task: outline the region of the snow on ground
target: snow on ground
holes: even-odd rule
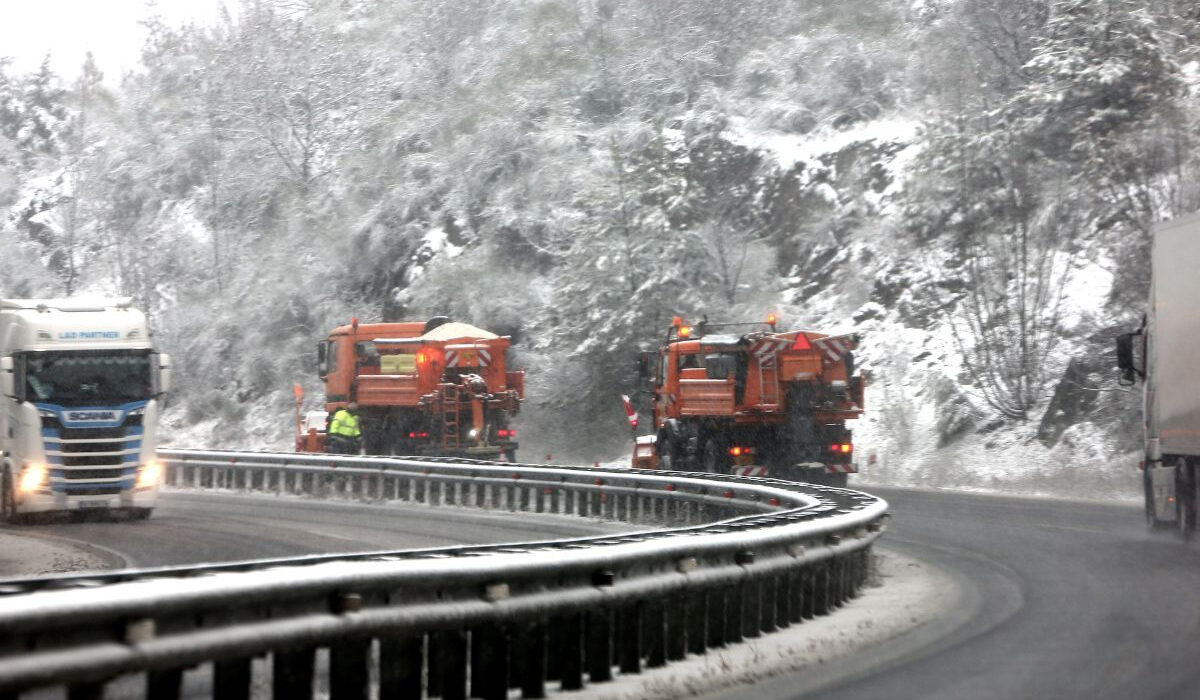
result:
[[[81,571],[95,571],[125,567],[125,560],[116,553],[94,546],[43,535],[20,534],[10,531],[0,530],[0,578],[51,575]]]
[[[556,693],[556,697],[586,700],[664,700],[693,697],[785,674],[803,673],[796,681],[797,694],[811,692],[838,679],[829,669],[839,660],[852,655],[873,654],[875,659],[884,660],[886,643],[911,634],[938,619],[941,612],[953,610],[962,593],[947,574],[915,560],[877,546],[876,551],[877,573],[861,595],[835,612],[774,633],[658,668],[575,691]]]

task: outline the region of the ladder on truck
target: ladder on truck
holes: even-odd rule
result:
[[[764,409],[779,408],[778,358],[772,357],[769,362],[765,360],[758,362],[758,381],[760,389],[760,403]]]
[[[442,447],[447,450],[452,450],[460,448],[460,411],[459,390],[457,386],[443,387],[441,407],[442,411]]]

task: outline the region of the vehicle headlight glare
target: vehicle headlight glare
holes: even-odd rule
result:
[[[139,473],[138,479],[136,485],[137,488],[151,488],[158,485],[162,476],[163,469],[161,463],[155,460],[151,460],[145,464]]]
[[[40,490],[45,484],[47,479],[48,473],[45,465],[40,463],[27,464],[21,475],[20,482],[20,490],[24,493],[31,493]]]

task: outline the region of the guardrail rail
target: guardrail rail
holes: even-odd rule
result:
[[[161,449],[168,486],[376,500],[612,519],[647,526],[627,534],[527,543],[319,556],[0,581],[0,700],[34,689],[63,687],[71,700],[116,694],[157,699],[203,694],[216,698],[465,698],[544,697],[553,683],[566,691],[659,666],[829,613],[857,595],[868,575],[871,545],[885,528],[887,503],[857,491],[767,479],[701,474],[448,460]]]

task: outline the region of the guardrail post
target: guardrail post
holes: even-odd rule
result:
[[[655,598],[646,601],[643,607],[644,637],[646,664],[647,668],[657,668],[666,665],[666,630],[665,599]]]
[[[307,699],[311,700],[313,692],[315,649],[306,649],[277,651],[272,654],[272,694],[273,700]]]
[[[506,628],[498,624],[485,624],[471,630],[471,696],[491,700],[507,700],[510,682],[509,659],[511,651],[510,637]]]
[[[715,587],[707,590],[706,595],[707,604],[706,625],[707,630],[706,647],[711,648],[724,647],[726,642],[725,629],[725,610],[728,603],[727,592],[724,587]]]
[[[835,607],[840,608],[849,600],[850,578],[850,558],[847,556],[841,556],[834,559],[834,565],[836,585],[835,589],[836,593]]]
[[[768,633],[776,630],[777,607],[777,579],[774,575],[760,578],[758,582],[760,611],[757,626],[760,633]]]
[[[743,627],[745,600],[744,584],[737,584],[726,587],[725,624],[724,634],[726,643],[737,643],[744,640]]]
[[[666,599],[666,657],[670,662],[686,658],[688,637],[687,612],[687,602],[692,597],[686,589],[681,595],[673,595]]]
[[[800,591],[800,602],[799,606],[802,619],[812,619],[816,613],[816,580],[814,569],[815,565],[812,565],[802,570],[799,575],[800,579],[798,587]]]
[[[561,631],[559,642],[559,674],[562,690],[578,690],[583,688],[584,684],[583,676],[584,664],[584,614],[579,612],[570,612],[561,618],[559,623]]]
[[[613,611],[607,607],[590,611],[587,618],[587,641],[586,658],[589,680],[593,683],[611,680],[613,659],[612,621]]]
[[[789,624],[800,624],[804,618],[804,612],[803,607],[805,598],[804,591],[802,570],[792,572],[787,575],[789,592],[788,597],[788,618]]]
[[[749,578],[741,584],[743,598],[742,631],[744,638],[756,638],[761,636],[762,610],[763,593],[762,589],[763,583],[760,578]]]
[[[814,601],[813,610],[815,615],[825,615],[830,611],[831,583],[830,568],[829,561],[816,565],[813,573],[814,579]]]
[[[707,589],[691,588],[686,593],[685,604],[686,626],[686,650],[694,654],[706,654],[708,640],[707,635],[708,617],[707,602],[709,597]]]
[[[791,610],[794,600],[791,574],[785,573],[775,577],[774,590],[774,610],[775,614],[774,625],[777,630],[789,627],[791,623]]]
[[[420,698],[422,694],[422,673],[425,656],[425,641],[422,635],[412,636],[387,636],[380,638],[379,683],[380,685],[379,698]]]
[[[181,697],[183,669],[179,668],[155,670],[146,672],[146,700],[177,700]]]
[[[330,646],[329,675],[330,700],[367,700],[369,691],[369,672],[371,643],[369,639],[346,639]]]
[[[458,630],[449,630],[434,634],[438,641],[438,666],[440,673],[440,696],[445,700],[467,700],[468,639],[464,631]]]
[[[238,658],[213,662],[213,697],[231,700],[249,700],[251,689],[251,658]]]
[[[617,612],[617,656],[620,672],[627,674],[637,674],[641,672],[643,615],[642,605],[637,603],[625,607]]]
[[[519,670],[518,677],[523,698],[544,698],[547,667],[546,648],[546,626],[543,620],[524,622],[519,628],[520,651],[517,656]]]
[[[105,683],[99,682],[91,682],[89,683],[80,683],[69,686],[67,696],[68,700],[103,700]]]

